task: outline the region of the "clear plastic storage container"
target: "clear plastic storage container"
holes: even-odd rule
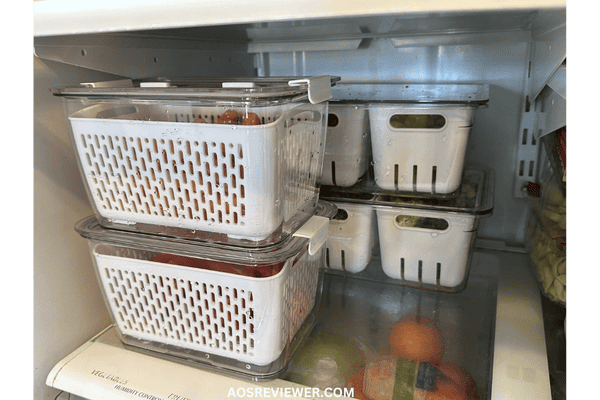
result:
[[[255,379],[273,377],[284,369],[293,351],[293,344],[299,331],[306,334],[311,330],[305,328],[316,300],[320,268],[323,264],[325,254],[322,247],[327,237],[329,218],[335,215],[336,209],[331,203],[319,201],[317,214],[282,244],[266,246],[252,250],[217,244],[210,245],[179,238],[165,238],[154,235],[105,228],[100,225],[95,215],[79,222],[76,229],[88,242],[102,292],[111,316],[123,343],[142,350],[172,356]]]
[[[381,189],[397,191],[448,194],[456,191],[459,187],[463,171],[468,138],[472,128],[476,109],[486,104],[489,98],[489,90],[488,85],[454,84],[344,84],[336,87],[336,97],[350,101],[361,100],[368,103],[374,175],[375,182]]]
[[[493,209],[493,171],[470,167],[464,171],[460,191],[457,196],[447,199],[393,195],[370,194],[358,191],[354,194],[347,190],[336,191],[336,187],[326,187],[321,193],[321,197],[337,204],[341,202],[360,205],[365,209],[369,208],[376,214],[377,236],[376,251],[367,266],[353,276],[370,280],[382,281],[441,291],[455,292],[463,289],[467,280],[473,246],[480,218],[491,213]],[[356,230],[355,237],[358,241],[362,230]],[[335,225],[335,221],[331,221],[330,228]],[[337,273],[342,271],[331,271]]]
[[[335,90],[334,97],[329,106],[327,138],[321,183],[325,185],[332,185],[346,187],[354,185],[368,170],[371,160],[371,153],[370,130],[368,116],[368,110],[365,104],[346,102],[335,102]]]
[[[315,209],[318,197],[317,179],[321,176],[326,134],[328,100],[331,96],[331,86],[338,78],[323,76],[311,78],[230,79],[226,80],[199,79],[193,80],[122,81],[88,84],[54,90],[54,94],[63,98],[72,133],[72,139],[90,200],[102,226],[183,237],[207,237],[211,240],[244,239],[257,242],[281,239],[296,227],[286,224],[302,213],[307,219]]]

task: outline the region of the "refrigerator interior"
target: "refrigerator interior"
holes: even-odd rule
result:
[[[485,398],[501,398],[507,390],[512,398],[551,398],[539,291],[528,268],[523,246],[530,209],[524,188],[528,182],[538,181],[544,154],[540,147],[540,137],[565,125],[566,21],[564,2],[545,2],[494,4],[482,3],[478,10],[427,2],[416,8],[406,4],[392,8],[382,2],[364,5],[334,3],[331,9],[292,1],[289,11],[273,11],[265,6],[215,2],[216,12],[208,6],[183,2],[179,6],[155,5],[135,19],[130,8],[62,10],[49,1],[35,3],[34,124],[34,328],[35,398],[53,399],[60,394],[59,386],[49,387],[45,380],[56,364],[111,323],[101,296],[86,243],[73,229],[76,222],[92,213],[76,163],[61,102],[50,94],[51,87],[122,78],[213,76],[228,77],[338,75],[345,83],[476,83],[489,85],[490,100],[487,107],[477,110],[474,126],[469,138],[466,162],[495,170],[494,214],[480,221],[470,283],[491,282],[498,301],[487,305],[495,312],[492,343],[489,364],[489,382],[479,379]],[[334,275],[328,277],[331,288],[322,295],[334,304],[344,298],[367,298],[363,287],[344,288],[340,296]],[[184,373],[198,380],[207,391],[216,379],[208,372],[191,368]],[[385,286],[389,290],[396,289],[380,307],[394,307],[403,287]],[[217,386],[228,389],[237,382],[224,377]],[[335,315],[335,309],[324,307],[321,315]],[[356,307],[357,319],[367,315]],[[287,385],[278,380],[263,385]]]

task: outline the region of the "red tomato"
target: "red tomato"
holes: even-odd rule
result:
[[[244,115],[242,124],[245,125],[260,125],[261,123],[261,121],[257,114],[253,113],[249,113],[246,115]]]
[[[237,124],[237,121],[238,117],[235,111],[231,110],[226,110],[217,120],[217,124]]]

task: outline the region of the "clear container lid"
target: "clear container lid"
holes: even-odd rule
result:
[[[311,239],[305,235],[307,229],[300,233],[311,221],[301,227],[291,236],[280,243],[256,248],[250,248],[216,242],[200,242],[179,237],[167,237],[146,233],[135,232],[106,228],[101,225],[96,216],[92,215],[76,223],[75,229],[82,237],[105,244],[116,245],[122,247],[176,255],[232,264],[237,264],[247,267],[269,266],[286,260],[297,255],[308,247],[310,252]],[[331,219],[337,212],[337,207],[329,202],[319,201],[315,212],[315,216]],[[320,241],[319,232],[315,232],[316,241]],[[309,226],[308,231],[313,228]]]
[[[333,97],[332,101],[347,102],[367,102],[374,103],[381,102],[385,103],[428,104],[432,105],[439,104],[460,104],[476,106],[484,106],[489,100],[489,85],[483,84],[418,84],[386,83],[351,83],[339,82],[332,90]]]
[[[76,86],[55,88],[51,91],[54,95],[64,97],[114,99],[160,100],[190,100],[208,102],[234,102],[252,105],[263,105],[278,104],[302,101],[307,99],[314,104],[328,100],[332,97],[331,88],[340,78],[327,75],[311,77],[279,77],[257,78],[193,78],[171,79],[162,78],[138,80],[129,79],[101,82],[80,83]]]
[[[493,210],[494,188],[494,170],[471,166],[467,166],[463,174],[460,188],[450,196],[444,197],[432,197],[426,194],[407,194],[400,192],[392,192],[379,189],[370,179],[363,179],[353,186],[348,188],[329,186],[322,186],[320,190],[320,198],[328,201],[367,204],[378,207],[398,207],[476,215],[484,215],[491,214]]]

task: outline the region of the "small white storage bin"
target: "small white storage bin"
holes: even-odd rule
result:
[[[342,221],[331,220],[330,225],[330,235],[327,243],[329,274],[344,274],[339,254],[344,251],[345,264],[352,263],[350,269],[346,265],[346,272],[353,272],[353,277],[373,281],[378,281],[439,291],[454,292],[462,290],[466,284],[474,242],[481,217],[489,215],[493,212],[494,173],[490,170],[468,166],[463,173],[460,189],[456,196],[441,198],[424,195],[408,195],[399,193],[383,194],[362,192],[363,187],[356,186],[349,189],[331,187],[321,193],[321,197],[336,204],[339,210],[347,210],[355,218]],[[375,247],[371,257],[369,238],[376,238]],[[368,223],[368,215],[374,215],[374,226]]]
[[[373,169],[375,183],[380,189],[398,192],[415,192],[431,194],[452,194],[458,189],[464,168],[464,162],[468,139],[474,120],[475,109],[485,106],[489,100],[489,85],[463,84],[409,84],[387,83],[349,83],[341,82],[334,87],[334,100],[342,102],[361,102],[368,105]]]
[[[64,97],[80,168],[93,206],[103,226],[178,236],[190,236],[189,232],[206,232],[255,241],[263,240],[277,231],[282,235],[291,229],[281,227],[299,212],[311,213],[316,206],[318,195],[317,179],[321,175],[325,141],[328,103],[331,92],[331,77],[321,77],[314,79],[267,82],[259,81],[222,83],[223,87],[214,87],[201,80],[196,86],[168,84],[165,88],[152,86],[71,88],[57,90],[55,94]],[[253,120],[257,125],[245,125],[246,116]],[[222,118],[234,112],[233,118]]]
[[[354,185],[367,171],[371,160],[371,141],[369,131],[368,113],[366,104],[342,103],[330,102],[327,131],[327,137],[321,182],[324,185],[330,185],[346,187]]]
[[[221,368],[233,370],[247,375],[276,373],[284,367],[291,354],[283,351],[291,342],[315,304],[319,272],[324,260],[323,246],[327,236],[328,220],[336,211],[330,203],[322,203],[318,217],[314,216],[298,233],[281,244],[251,251],[241,249],[200,245],[180,239],[167,240],[151,235],[103,228],[94,215],[78,224],[77,231],[88,240],[100,285],[108,308],[123,342],[142,349],[193,359]]]
[[[454,105],[438,106],[372,104],[369,109],[371,125],[374,174],[377,186],[389,190],[447,194],[458,190],[463,170],[468,139],[473,123],[475,108],[471,106],[460,106]]]
[[[338,212],[334,218],[330,221],[329,230],[329,236],[326,245],[326,257],[325,266],[331,269],[346,271],[352,273],[357,273],[363,271],[371,260],[375,243],[375,213],[373,207],[368,204],[359,204],[343,203],[335,202]]]
[[[376,208],[382,268],[386,275],[392,278],[424,285],[439,286],[449,288],[460,287],[466,279],[473,242],[475,238],[478,224],[478,217],[473,215],[456,215],[451,213],[412,209],[403,207],[383,208]],[[422,227],[418,225],[420,221],[426,222]]]

